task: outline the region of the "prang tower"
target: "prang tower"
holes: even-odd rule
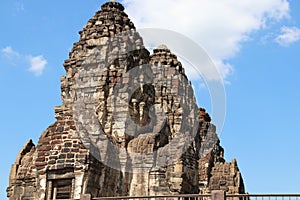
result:
[[[66,75],[61,78],[61,89],[62,105],[54,108],[56,121],[43,132],[36,146],[30,139],[18,154],[16,161],[12,166],[7,194],[10,200],[25,199],[29,200],[72,199],[79,199],[82,194],[90,194],[94,197],[109,196],[134,196],[209,193],[213,190],[223,190],[231,194],[244,193],[244,184],[235,159],[231,162],[225,162],[222,148],[214,125],[210,123],[211,119],[204,109],[198,107],[191,84],[182,65],[174,54],[164,45],[159,46],[150,53],[145,47],[142,39],[120,3],[112,1],[103,4],[101,8],[88,22],[80,32],[80,40],[74,44],[73,48],[64,64]]]

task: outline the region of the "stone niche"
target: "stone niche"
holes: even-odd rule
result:
[[[61,89],[62,105],[54,108],[56,121],[43,132],[36,146],[31,140],[26,143],[17,156],[16,162],[12,165],[7,193],[9,200],[22,200],[79,199],[82,194],[90,194],[94,197],[109,196],[132,196],[210,193],[214,190],[223,190],[228,193],[236,194],[245,192],[242,177],[235,160],[230,163],[225,161],[223,157],[224,152],[209,114],[202,108],[198,107],[191,84],[182,65],[175,54],[163,44],[150,53],[145,47],[142,39],[120,3],[112,1],[103,4],[101,8],[88,22],[80,32],[80,40],[74,44],[73,48],[64,64],[66,75],[61,78]]]

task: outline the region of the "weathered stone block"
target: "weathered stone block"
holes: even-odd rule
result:
[[[144,47],[143,40],[124,11],[124,7],[118,2],[111,1],[102,5],[102,10],[97,12],[89,21],[80,32],[80,41],[75,43],[64,65],[67,74],[61,78],[61,93],[63,105],[55,108],[55,116],[57,121],[42,134],[36,147],[29,141],[20,152],[11,171],[8,195],[11,200],[23,198],[44,200],[53,197],[53,192],[58,191],[71,199],[89,199],[93,196],[159,195],[207,192],[220,189],[233,193],[244,193],[244,187],[242,179],[235,160],[230,163],[225,163],[223,156],[223,150],[216,132],[215,126],[210,123],[211,119],[204,109],[198,109],[193,90],[182,65],[174,54],[164,44],[154,49],[152,54]],[[199,130],[196,135],[192,135],[194,124],[199,124]],[[221,198],[221,193],[214,194],[213,198]],[[110,146],[115,146],[117,150],[113,150]],[[190,114],[185,116],[187,110]],[[160,117],[154,118],[154,114]],[[120,154],[119,150],[125,151]]]

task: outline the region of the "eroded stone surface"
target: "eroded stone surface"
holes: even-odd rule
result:
[[[9,199],[30,199],[79,198],[81,194],[90,194],[94,197],[105,196],[161,195],[191,193],[208,193],[214,190],[223,190],[229,193],[244,193],[243,181],[235,160],[231,163],[226,163],[223,157],[224,152],[217,135],[215,126],[210,123],[211,119],[204,109],[197,106],[193,90],[182,65],[166,45],[162,45],[153,50],[152,54],[144,47],[143,40],[128,17],[120,3],[112,1],[103,4],[101,8],[88,22],[80,33],[80,41],[75,43],[69,57],[64,64],[66,75],[61,78],[61,93],[63,104],[55,108],[56,122],[42,134],[36,147],[30,140],[21,150],[11,170],[9,186],[7,192]]]

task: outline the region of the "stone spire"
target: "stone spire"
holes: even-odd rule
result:
[[[80,40],[75,43],[69,57],[64,63],[66,75],[61,78],[61,87],[62,105],[55,107],[56,122],[48,127],[41,135],[36,146],[30,140],[21,150],[11,170],[9,186],[7,190],[9,199],[36,199],[40,200],[61,199],[80,199],[81,194],[90,194],[94,197],[109,196],[135,196],[209,193],[215,189],[225,190],[230,193],[244,193],[244,185],[236,161],[227,164],[223,157],[223,151],[215,128],[206,110],[198,108],[192,85],[176,55],[165,45],[161,45],[154,49],[152,54],[144,47],[143,40],[126,14],[122,5],[114,0],[102,5],[100,10],[91,18],[80,33]]]
[[[158,48],[153,49],[153,54],[151,55],[151,59],[150,63],[152,64],[159,63],[163,64],[166,67],[170,67],[175,68],[178,72],[186,77],[184,68],[183,67],[180,61],[178,60],[176,55],[172,53],[170,49],[165,45],[162,44],[157,47]]]
[[[83,30],[79,32],[80,36],[79,42],[74,43],[74,46],[70,54],[70,58],[77,58],[81,55],[85,55],[92,49],[106,42],[108,38],[114,37],[114,36],[123,32],[135,30],[135,26],[128,17],[128,15],[124,11],[123,5],[119,3],[114,1],[104,3],[101,7],[101,10],[96,13],[88,22],[83,28]]]
[[[102,11],[112,11],[114,9],[121,10],[119,11],[124,11],[124,9],[123,5],[117,2],[115,1],[117,0],[110,0],[110,2],[108,2],[104,3],[101,7]]]

